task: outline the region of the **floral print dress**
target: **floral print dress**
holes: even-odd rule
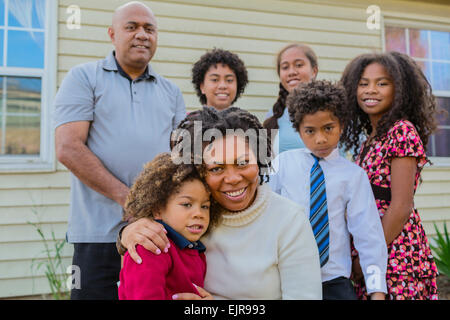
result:
[[[401,233],[388,247],[388,260],[386,277],[388,290],[387,299],[397,300],[412,299],[438,299],[436,280],[438,273],[420,217],[416,209],[414,208]],[[422,142],[413,124],[406,120],[398,120],[383,138],[364,143],[355,162],[367,172],[373,190],[381,219],[390,205],[390,197],[391,177],[390,166],[392,158],[411,157],[417,158],[417,171],[415,179],[414,192],[416,190],[420,177],[421,170],[428,161]],[[368,299],[363,281],[354,285],[360,299]],[[352,255],[356,256],[357,252],[353,249]]]

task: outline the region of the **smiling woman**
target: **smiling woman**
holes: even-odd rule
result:
[[[219,112],[213,108],[206,108],[190,113],[178,127],[189,132],[191,139],[175,139],[174,151],[188,148],[175,149],[178,144],[186,143],[194,147],[197,141],[204,142],[200,157],[204,159],[206,172],[205,179],[212,196],[211,204],[222,209],[221,223],[202,239],[207,249],[205,253],[208,266],[205,281],[205,288],[208,292],[198,295],[180,292],[176,295],[177,299],[202,299],[210,298],[210,294],[217,299],[320,299],[322,292],[318,252],[309,222],[305,216],[304,209],[293,202],[272,192],[264,182],[268,179],[268,169],[270,165],[270,139],[256,117],[243,109],[231,107]],[[134,249],[137,244],[141,244],[149,250],[155,251],[152,246],[158,246],[162,251],[166,244],[159,235],[148,232],[156,222],[142,219],[128,226],[123,230],[121,244],[129,250],[129,254],[136,262],[137,256]],[[208,130],[214,130],[218,134],[209,140],[205,138]],[[201,130],[195,130],[194,123],[202,123]],[[197,159],[199,155],[192,154],[192,160]]]

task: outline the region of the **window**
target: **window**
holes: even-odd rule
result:
[[[56,2],[49,0],[0,0],[0,95],[1,99],[0,108],[0,170],[5,171],[52,169],[53,165],[51,122],[49,117],[51,105],[51,100],[54,94],[55,79],[56,39],[54,32],[57,26],[51,21],[56,19]]]
[[[398,51],[409,55],[418,62],[427,78],[431,84],[439,106],[450,114],[450,32],[394,27],[385,27],[386,51]],[[431,138],[427,148],[429,156],[446,157],[450,157],[450,122],[449,118],[438,117],[439,129]]]

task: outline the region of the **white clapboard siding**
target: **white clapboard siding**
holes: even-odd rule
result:
[[[276,99],[278,91],[278,80],[275,67],[276,53],[285,45],[291,42],[303,42],[314,48],[319,60],[319,79],[338,80],[347,63],[358,54],[382,50],[382,39],[381,30],[369,30],[366,25],[368,0],[325,0],[159,0],[155,1],[142,1],[151,7],[157,18],[159,31],[157,51],[152,61],[152,67],[181,88],[189,112],[201,106],[191,82],[191,66],[205,52],[215,47],[230,50],[238,54],[247,66],[250,83],[236,105],[253,113],[262,121]],[[55,173],[18,174],[0,174],[0,298],[46,294],[51,292],[42,270],[32,274],[31,267],[33,259],[45,259],[44,245],[35,229],[29,222],[39,222],[46,238],[51,240],[53,231],[57,240],[64,239],[67,226],[70,187],[68,170],[58,162]],[[107,32],[114,9],[127,0],[59,0],[58,23],[57,81],[58,87],[70,68],[78,64],[97,60],[106,56],[112,48]],[[423,183],[420,187],[415,198],[427,234],[431,237],[435,234],[433,223],[437,223],[439,230],[449,220],[450,200],[450,169],[446,167],[426,168],[423,173]],[[405,1],[379,0],[387,21],[411,21],[420,25],[426,23],[437,26],[448,25],[448,14],[438,6],[424,2],[415,9],[411,6],[405,6]],[[68,15],[66,9],[74,3],[81,8],[81,30],[71,30],[65,26]],[[73,251],[72,245],[67,244],[62,251],[64,265],[70,264]],[[49,241],[50,247],[55,244]]]

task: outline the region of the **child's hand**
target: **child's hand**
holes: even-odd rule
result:
[[[359,282],[363,277],[364,276],[359,262],[359,257],[357,257],[352,260],[352,269],[351,280],[356,281],[354,282]]]
[[[160,254],[162,251],[166,252],[170,246],[169,241],[166,235],[166,231],[163,226],[163,225],[148,218],[142,218],[125,227],[122,233],[121,243],[128,251],[131,257],[136,263],[140,264],[142,261],[136,250],[136,245],[140,244],[146,249],[156,254]]]
[[[179,293],[172,296],[173,300],[214,300],[214,299],[211,294],[202,288],[194,284],[193,284],[196,288],[200,295],[201,296],[191,293]]]

